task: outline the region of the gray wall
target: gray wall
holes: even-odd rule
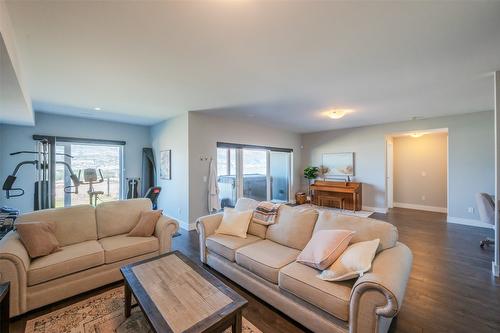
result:
[[[155,159],[158,172],[158,185],[162,187],[162,191],[158,203],[159,209],[163,209],[165,214],[178,219],[181,225],[184,229],[188,229],[189,213],[188,190],[188,171],[189,167],[188,150],[188,114],[172,118],[151,127],[151,139],[152,145],[155,155]],[[160,179],[159,171],[160,169],[160,151],[171,149],[171,180]]]
[[[268,127],[249,122],[230,120],[223,117],[209,115],[197,112],[189,112],[189,204],[189,220],[192,225],[198,217],[208,214],[208,205],[207,201],[208,189],[208,184],[203,177],[208,176],[209,161],[200,161],[200,157],[216,158],[216,142],[222,142],[259,145],[293,149],[293,177],[292,193],[299,191],[301,184],[301,170],[300,166],[301,156],[300,142],[301,138],[299,134]]]
[[[34,150],[36,146],[32,138],[33,134],[97,139],[118,140],[126,141],[124,152],[125,177],[140,177],[142,170],[142,147],[150,147],[149,127],[121,123],[42,113],[35,113],[35,126],[21,126],[0,124],[0,182],[2,186],[5,179],[14,169],[18,162],[32,158],[23,155],[9,156],[10,152],[22,150]],[[33,192],[35,177],[34,167],[26,166],[18,174],[16,185],[24,188],[26,192],[24,196],[16,198],[7,199],[3,190],[0,195],[0,205],[12,206],[18,208],[23,212],[27,212],[33,210]]]
[[[478,220],[477,209],[472,213],[468,213],[467,208],[476,206],[474,196],[476,192],[494,193],[494,139],[493,112],[487,111],[455,116],[442,117],[387,124],[306,134],[302,135],[302,143],[304,147],[302,154],[302,167],[312,164],[317,165],[321,164],[322,154],[327,153],[351,151],[355,153],[355,180],[363,183],[363,205],[380,209],[386,209],[385,186],[385,136],[399,132],[444,128],[448,128],[449,136],[449,216],[469,221]]]
[[[447,209],[447,145],[448,137],[447,133],[430,133],[417,138],[410,136],[395,137],[393,140],[394,154],[393,162],[394,170],[394,203],[409,205],[427,206],[431,209],[435,207]],[[413,207],[420,209],[425,207]]]

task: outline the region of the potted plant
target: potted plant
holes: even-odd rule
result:
[[[310,166],[304,169],[304,176],[307,180],[308,178],[308,192],[310,198],[311,196],[311,189],[310,191],[311,180],[313,180],[317,178],[319,172],[319,168],[317,167]]]

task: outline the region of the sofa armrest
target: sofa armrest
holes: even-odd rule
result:
[[[405,245],[398,242],[395,247],[380,252],[375,258],[373,262],[371,271],[365,274],[356,281],[351,292],[349,325],[351,333],[358,332],[386,332],[390,324],[392,317],[396,316],[400,309],[402,304],[411,269],[413,257],[409,248]]]
[[[27,271],[31,261],[26,249],[19,239],[17,232],[11,230],[4,238],[0,240],[0,282],[10,281],[10,316],[12,317],[27,311],[26,297],[27,291]]]
[[[204,263],[206,263],[206,238],[214,233],[220,224],[223,216],[223,212],[220,213],[204,216],[197,219],[196,224],[196,229],[198,233],[199,237],[200,256],[200,260]]]
[[[179,228],[179,224],[176,220],[171,218],[167,216],[161,215],[157,222],[155,229],[154,236],[159,239],[160,251],[159,249],[160,254],[166,253],[171,251],[172,240],[172,236],[177,232]]]

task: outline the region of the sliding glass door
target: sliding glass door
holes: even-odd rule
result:
[[[56,145],[56,177],[55,181],[56,207],[67,207],[80,204],[87,204],[91,201],[88,192],[90,188],[88,177],[89,171],[96,176],[92,183],[93,190],[100,193],[97,202],[116,200],[123,198],[123,145],[114,145],[58,141]],[[75,189],[71,180],[68,167],[60,162],[65,162],[73,171],[83,184],[79,186],[78,193],[74,193]]]
[[[269,160],[270,185],[271,185],[270,191],[271,201],[276,202],[289,202],[290,196],[290,192],[291,158],[291,154],[287,152],[269,151]]]
[[[267,168],[268,163],[267,154],[267,150],[242,149],[243,159],[242,163],[243,173],[243,197],[250,198],[260,201],[264,201],[268,199]]]
[[[290,198],[292,151],[284,149],[277,150],[271,148],[239,145],[221,144],[217,150],[217,162],[219,193],[222,207],[234,207],[238,198],[244,197],[254,199],[258,201],[288,202]]]

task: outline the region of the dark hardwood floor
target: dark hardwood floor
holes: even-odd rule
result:
[[[491,230],[451,224],[447,224],[445,214],[395,208],[387,214],[375,214],[371,217],[390,222],[398,227],[400,241],[408,245],[414,254],[413,268],[401,312],[391,326],[391,332],[500,332],[500,279],[491,276],[491,264],[493,257],[493,248],[480,249],[479,240],[494,236]],[[248,307],[244,310],[243,315],[264,332],[281,332],[285,333],[307,332],[307,330],[219,274],[214,273],[249,301]],[[11,330],[15,333],[23,333],[26,320],[65,306],[110,288],[108,286],[24,315],[12,321]],[[187,232],[182,230],[182,235],[173,239],[173,247],[180,251],[199,264],[197,235],[195,231]]]

